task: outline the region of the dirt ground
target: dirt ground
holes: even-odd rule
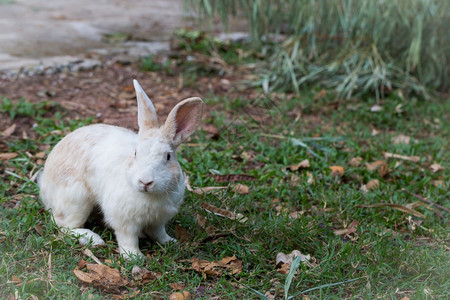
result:
[[[50,75],[39,75],[18,79],[6,79],[0,80],[0,95],[6,96],[15,103],[21,98],[34,103],[45,100],[60,104],[71,117],[80,117],[84,118],[93,117],[95,122],[117,125],[137,130],[137,109],[132,79],[138,80],[154,103],[162,122],[176,103],[188,97],[197,96],[201,97],[213,91],[224,92],[220,77],[207,77],[199,78],[195,88],[183,86],[180,75],[166,75],[161,72],[157,73],[140,71],[137,65],[123,66],[118,63],[93,70],[74,73],[61,73]],[[30,120],[26,118],[17,118],[13,121],[17,126],[15,133],[10,137],[20,136],[23,130],[32,136]],[[1,118],[0,125],[0,132],[13,124],[6,114],[0,114]]]

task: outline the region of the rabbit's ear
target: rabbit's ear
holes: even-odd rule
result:
[[[171,140],[173,145],[176,147],[187,139],[195,130],[199,124],[202,116],[203,110],[203,101],[197,97],[196,97],[186,99],[179,103],[174,107],[170,113],[167,118],[163,129],[163,133]]]
[[[138,116],[139,134],[153,128],[159,128],[158,120],[155,107],[149,98],[140,85],[137,80],[133,80],[134,87],[136,92],[138,107]]]

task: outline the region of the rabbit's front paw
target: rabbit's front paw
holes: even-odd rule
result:
[[[136,252],[136,249],[128,251],[124,249],[120,249],[120,252],[124,259],[126,260],[139,259],[137,260],[145,258],[144,254],[138,249]]]
[[[88,229],[81,228],[71,229],[71,234],[78,237],[78,240],[81,245],[86,245],[90,243],[91,243],[92,246],[98,246],[105,245],[105,243],[103,239],[97,234]]]
[[[161,244],[166,244],[172,242],[176,242],[178,241],[174,238],[170,237],[166,232],[165,227],[164,225],[157,227],[150,227],[146,229],[146,234],[150,237],[156,241]]]

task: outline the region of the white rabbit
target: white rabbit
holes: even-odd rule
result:
[[[165,225],[178,211],[183,199],[185,187],[183,174],[177,159],[176,148],[193,133],[201,120],[203,109],[203,101],[196,97],[183,100],[172,109],[164,125],[159,127],[156,111],[154,106],[138,82],[134,80],[138,106],[138,120],[139,130],[138,134],[124,128],[110,125],[96,124],[80,128],[69,134],[58,143],[49,155],[39,180],[41,198],[46,208],[51,210],[57,225],[80,237],[79,242],[86,245],[90,239],[95,246],[105,243],[100,236],[90,230],[82,228],[94,208],[99,207],[103,213],[105,223],[114,230],[118,243],[120,252],[126,259],[133,255],[142,256],[138,243],[139,237],[148,236],[162,244],[175,240],[166,233]]]

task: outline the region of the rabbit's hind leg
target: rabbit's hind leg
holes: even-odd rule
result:
[[[55,191],[54,195],[59,198],[57,200],[52,202],[52,210],[54,219],[57,225],[67,232],[76,237],[81,245],[85,245],[90,242],[94,245],[104,245],[105,243],[99,235],[88,229],[81,228],[86,222],[94,207],[93,203],[89,198],[91,193],[81,185],[74,184],[69,191],[67,187],[63,190],[59,191]]]

